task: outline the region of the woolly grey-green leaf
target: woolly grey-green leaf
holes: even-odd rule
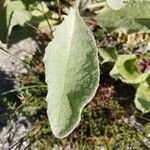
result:
[[[150,25],[150,12],[149,14],[150,6],[150,1],[148,0],[137,0],[133,1],[128,1],[122,8],[118,10],[114,10],[107,6],[103,9],[102,10],[95,18],[98,21],[99,25],[105,29],[109,32],[112,32],[116,30],[120,30],[120,29],[129,33],[131,33],[141,31],[148,31],[149,33]]]
[[[48,92],[46,100],[48,105],[48,109],[47,112],[51,127],[53,133],[56,137],[61,138],[65,137],[70,134],[73,130],[78,124],[81,118],[81,114],[82,110],[87,103],[93,98],[95,94],[99,84],[99,71],[98,52],[96,48],[96,44],[92,35],[80,16],[78,10],[72,10],[69,14],[62,23],[62,24],[57,27],[54,33],[54,37],[53,41],[49,43],[46,49],[44,60],[46,72],[46,81],[48,85]]]

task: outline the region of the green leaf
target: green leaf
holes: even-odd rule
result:
[[[116,49],[113,47],[109,47],[105,48],[100,48],[99,51],[100,56],[104,59],[103,63],[106,62],[115,62],[117,58],[117,56]]]
[[[48,20],[52,26],[55,22],[54,21],[49,18],[51,18],[51,14],[45,2],[36,3],[36,0],[30,0],[32,1],[27,0],[23,0],[21,1],[13,1],[9,3],[5,9],[1,10],[0,11],[0,17],[2,18],[0,21],[0,28],[2,32],[1,32],[0,36],[0,40],[5,43],[6,41],[7,43],[7,39],[11,32],[13,27],[16,25],[24,26],[26,22],[32,26],[39,28],[40,30],[44,30],[47,27],[49,27],[46,19],[45,16],[46,15]]]
[[[137,68],[136,65],[136,55],[132,54],[128,55],[130,54],[127,54],[123,55],[118,55],[118,57],[114,66],[110,73],[110,74],[113,78],[122,80],[123,82],[133,84],[137,84],[142,82],[146,80],[149,75],[149,73],[139,73]]]
[[[52,42],[47,46],[46,51],[44,58],[45,67],[46,71],[46,81],[48,85],[48,94],[46,99],[48,104],[48,108],[47,112],[48,116],[51,126],[53,132],[55,136],[61,138],[65,137],[70,134],[73,130],[78,124],[81,119],[81,114],[82,110],[87,103],[91,101],[95,94],[99,84],[99,67],[98,56],[95,42],[93,37],[85,24],[79,14],[78,10],[72,10],[60,26],[59,25],[54,33],[54,38]]]
[[[25,10],[25,8],[24,4],[20,1],[13,1],[9,3],[5,8],[0,10],[0,19],[1,17],[0,22],[0,29],[1,33],[0,35],[0,39],[2,42],[6,42],[7,40],[7,38],[9,26],[11,22],[12,16],[14,12],[14,11]]]
[[[8,30],[7,33],[8,31],[7,36],[9,36],[10,35],[13,28],[13,27],[17,25],[24,26],[25,23],[29,21],[32,17],[30,13],[24,10],[19,10],[21,11],[15,11],[13,12],[9,26],[7,30]]]
[[[149,33],[150,25],[150,12],[149,14],[150,6],[150,1],[148,0],[134,0],[136,1],[132,1],[126,2],[122,8],[118,10],[114,10],[107,6],[97,15],[95,19],[98,21],[99,25],[109,32],[112,32],[116,30],[123,30],[129,33],[141,31],[148,31]]]
[[[5,49],[5,47],[6,45],[0,41],[0,49]]]
[[[137,90],[135,98],[135,103],[136,107],[144,113],[146,113],[150,112],[150,75],[149,78],[144,82],[140,84]]]
[[[46,34],[51,34],[51,30],[50,27],[51,29],[53,25],[58,23],[59,22],[55,19],[51,19],[53,18],[51,17],[55,15],[56,16],[59,14],[54,14],[56,13],[50,11],[48,7],[47,3],[43,2],[41,2],[35,6],[37,7],[32,11],[31,10],[29,15],[31,16],[30,22],[29,20],[29,23],[38,28],[41,32],[45,32],[46,30]]]

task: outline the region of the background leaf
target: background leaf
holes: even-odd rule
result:
[[[135,98],[135,103],[136,107],[144,113],[146,113],[150,111],[150,75],[149,78],[144,82],[140,84],[137,90]]]
[[[0,35],[0,39],[3,43],[7,42],[7,40],[14,26],[18,25],[23,26],[30,26],[30,28],[34,27],[39,29],[44,32],[46,30],[48,35],[48,32],[51,32],[51,30],[46,28],[49,28],[48,23],[47,21],[48,20],[51,25],[55,24],[57,22],[51,19],[51,13],[48,8],[46,3],[42,2],[36,3],[39,1],[34,0],[28,1],[30,0],[23,0],[21,1],[13,1],[8,4],[4,9],[0,10],[0,16],[1,18],[0,23],[0,27],[1,31],[2,31]],[[45,15],[47,18],[47,20],[46,21]]]
[[[103,62],[115,62],[117,58],[117,53],[115,48],[113,47],[108,47],[106,48],[100,48],[99,51],[100,56],[104,59]]]
[[[1,33],[0,35],[0,39],[2,42],[6,42],[7,40],[7,38],[9,26],[11,22],[12,16],[14,12],[14,11],[25,10],[25,8],[24,4],[20,1],[13,1],[11,2],[4,8],[0,10],[0,19],[1,17],[0,22],[0,29]]]
[[[123,30],[129,33],[141,31],[148,31],[149,33],[150,25],[150,12],[149,14],[150,6],[150,1],[148,0],[137,0],[135,1],[130,1],[125,4],[124,5],[121,9],[117,10],[114,10],[109,7],[108,6],[103,9],[102,10],[95,18],[98,22],[100,26],[104,28],[108,32],[112,32],[116,30]]]
[[[140,83],[146,80],[149,75],[148,71],[147,73],[139,73],[137,68],[136,65],[136,55],[132,54],[128,55],[130,54],[125,54],[123,55],[118,55],[118,57],[114,66],[110,73],[111,76],[116,79],[119,79],[126,83],[135,84]]]
[[[62,138],[66,136],[73,131],[73,130],[78,124],[81,118],[81,113],[83,108],[94,96],[98,87],[99,83],[99,66],[97,53],[96,44],[93,37],[87,27],[84,23],[77,10],[72,10],[69,15],[60,26],[59,25],[54,33],[54,40],[50,43],[46,49],[45,57],[44,58],[46,73],[46,81],[48,85],[48,94],[46,99],[48,104],[48,116],[51,126],[53,132],[56,137]]]

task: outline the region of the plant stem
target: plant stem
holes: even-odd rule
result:
[[[26,62],[25,61],[21,59],[16,57],[16,56],[12,54],[2,47],[0,47],[0,51],[1,50],[4,52],[17,60],[18,60],[26,64]]]
[[[75,8],[78,9],[81,2],[81,0],[77,0],[75,4]]]
[[[57,0],[58,10],[59,20],[61,20],[61,9],[60,2],[61,1]]]
[[[42,8],[42,10],[43,11],[39,10],[44,16],[48,24],[50,31],[51,34],[53,31],[50,23],[46,14],[42,3],[40,3],[40,4]]]
[[[0,96],[2,96],[12,93],[18,92],[19,90],[23,90],[33,88],[47,88],[47,85],[31,85],[33,86],[28,86],[17,88],[19,89],[14,89],[1,93]]]

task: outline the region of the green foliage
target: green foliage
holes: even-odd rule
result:
[[[144,121],[148,118],[143,117],[144,119],[141,120],[145,122],[146,129],[139,131],[139,126],[131,126],[128,121],[128,117],[134,113],[136,115],[141,116],[141,114],[137,114],[136,110],[134,108],[130,108],[131,104],[129,102],[126,108],[118,102],[117,99],[113,99],[113,95],[114,91],[110,90],[105,94],[101,92],[104,87],[100,88],[95,97],[86,107],[83,111],[82,119],[79,125],[74,132],[70,134],[67,138],[59,139],[54,137],[49,126],[48,120],[45,114],[46,112],[46,104],[43,108],[42,103],[46,102],[42,99],[43,91],[46,95],[46,88],[45,91],[41,89],[35,88],[22,91],[22,95],[26,100],[26,105],[22,107],[29,107],[30,111],[24,112],[26,114],[32,113],[32,106],[34,110],[35,105],[39,105],[34,115],[30,114],[29,117],[34,120],[36,118],[37,122],[33,124],[33,127],[28,136],[32,142],[30,150],[35,148],[42,149],[51,149],[55,147],[60,148],[60,147],[67,148],[67,146],[78,149],[98,149],[101,147],[112,149],[117,149],[115,148],[121,149],[123,146],[125,150],[127,147],[131,147],[134,149],[146,149],[147,147],[143,142],[144,137],[148,131],[148,121]],[[39,79],[38,72],[34,72],[35,77],[32,80],[32,82],[35,81],[35,84]],[[25,84],[27,84],[27,77],[24,78]],[[125,91],[131,91],[125,87]],[[107,74],[102,74],[105,76]],[[108,99],[106,102],[106,98]]]
[[[117,56],[116,49],[113,47],[109,47],[104,49],[103,48],[99,49],[99,53],[100,55],[103,59],[104,60],[103,63],[108,62],[115,62],[117,58]]]
[[[98,149],[102,147],[106,149],[117,149],[126,148],[130,147],[134,149],[147,149],[147,146],[142,142],[146,134],[149,133],[148,128],[148,117],[144,116],[136,111],[136,110],[132,105],[132,101],[125,99],[125,101],[120,102],[120,97],[114,97],[114,88],[102,86],[102,83],[109,80],[105,71],[101,75],[101,85],[94,99],[87,105],[83,111],[81,121],[77,128],[66,138],[60,139],[54,137],[50,128],[46,113],[47,107],[45,100],[45,96],[47,92],[46,88],[42,88],[36,84],[40,83],[45,85],[44,81],[41,80],[41,76],[44,76],[44,69],[42,65],[42,56],[38,52],[30,62],[31,70],[32,72],[29,77],[28,75],[21,77],[20,80],[22,80],[22,86],[26,87],[30,86],[37,85],[36,87],[32,88],[27,88],[23,90],[21,95],[19,96],[22,103],[20,108],[19,106],[19,110],[29,117],[33,122],[33,126],[31,130],[28,135],[28,137],[31,141],[29,149],[33,150],[37,148],[38,149],[51,149],[55,147],[58,149],[64,147],[62,148],[66,148],[69,146],[73,149]],[[139,133],[139,126],[133,125],[133,126],[129,123],[130,117],[133,114],[143,118],[145,118],[140,121],[145,123],[143,125],[147,129],[141,129]],[[123,89],[121,84],[116,83],[121,91],[121,98],[124,90],[125,95],[132,97],[131,90],[125,85]],[[103,64],[105,67],[107,65]]]
[[[35,27],[39,28],[39,30],[42,30],[46,25],[46,27],[49,26],[48,21],[51,22],[50,17],[51,19],[51,14],[46,4],[47,3],[45,3],[41,1],[39,2],[35,0],[29,1],[30,0],[25,0],[19,1],[21,0],[14,0],[16,1],[12,1],[6,5],[3,9],[0,9],[0,19],[1,17],[0,24],[0,30],[2,31],[0,35],[0,41],[4,42],[3,43],[7,42],[9,36],[14,26],[18,25],[23,26],[29,26],[35,29]],[[52,24],[56,23],[53,20]],[[46,17],[48,18],[45,18]]]
[[[44,72],[42,69],[42,76],[38,74],[31,74],[30,83],[24,83],[20,97],[22,104],[18,109],[22,108],[21,111],[26,115],[32,118],[38,118],[38,129],[35,137],[34,130],[29,135],[29,137],[40,143],[40,149],[46,149],[41,143],[47,139],[52,138],[52,133],[58,138],[63,138],[69,135],[79,123],[81,119],[81,114],[82,110],[85,117],[84,123],[81,121],[79,133],[72,133],[68,139],[71,140],[76,137],[76,141],[80,144],[79,149],[94,149],[93,145],[106,145],[106,149],[126,148],[131,146],[137,149],[138,146],[142,147],[140,141],[137,145],[137,140],[142,140],[143,133],[138,133],[124,121],[126,113],[118,102],[112,98],[112,94],[103,92],[111,90],[103,88],[100,96],[96,98],[96,103],[91,103],[83,110],[86,104],[92,100],[98,87],[99,81],[99,68],[96,44],[92,35],[85,24],[78,11],[73,9],[65,18],[61,25],[56,28],[53,41],[47,46],[44,58],[46,73],[46,81],[48,85],[48,92],[46,102],[44,101],[46,93],[46,86],[43,80],[44,76]],[[122,8],[122,0],[118,4],[108,0],[107,1],[107,5],[105,2],[104,8],[100,10],[100,14],[95,17],[101,27],[105,29],[107,32],[111,32],[122,29],[129,33],[140,31],[145,32],[150,30],[150,15],[149,11],[150,7],[150,1],[139,0],[127,2]],[[118,79],[128,84],[132,85],[136,88],[135,103],[137,108],[145,113],[150,112],[150,73],[148,72],[141,73],[137,68],[137,56],[133,54],[118,55],[115,48],[111,47],[104,48],[106,49],[101,48],[99,52],[104,61],[102,62],[110,62],[114,64],[113,68],[110,72],[111,77]],[[50,31],[52,31],[51,26],[46,22],[51,21],[51,13],[48,6],[44,3],[42,5],[37,3],[37,1],[22,0],[22,1],[15,0],[10,2],[4,8],[0,9],[0,29],[2,32],[0,35],[0,40],[5,43],[12,29],[15,25],[19,25],[23,26],[27,24],[35,25],[34,29],[41,26],[45,25],[50,27]],[[90,134],[90,137],[96,144],[91,143],[90,148],[83,142],[89,141],[88,137]],[[49,119],[51,126],[52,132],[48,126],[48,120]],[[110,77],[107,82],[101,81],[102,85],[110,81]],[[57,11],[61,13],[61,7],[57,6],[59,10]],[[41,55],[36,59],[41,61]],[[118,143],[122,146],[115,147]],[[61,20],[60,14],[57,14],[60,18],[57,20]],[[10,106],[14,108],[15,107],[12,103]],[[41,138],[44,134],[45,139]],[[46,117],[46,110],[47,112],[48,118]],[[35,66],[31,69],[35,70]],[[119,139],[123,139],[121,143]],[[53,144],[55,140],[50,142]],[[131,100],[132,95],[129,95]],[[31,85],[29,88],[27,84]],[[87,135],[85,138],[83,134]],[[108,76],[106,73],[104,76]],[[43,14],[43,9],[45,10]]]
[[[47,111],[52,130],[55,136],[60,137],[64,137],[68,135],[78,124],[81,118],[81,114],[82,110],[87,103],[93,98],[95,94],[99,84],[99,66],[96,45],[92,36],[79,14],[78,10],[72,10],[61,25],[57,28],[54,34],[54,38],[52,42],[48,44],[44,58],[46,73],[46,81],[48,85],[48,94],[46,99],[48,104],[48,109]]]
[[[14,1],[12,2],[11,2],[6,6],[0,10],[0,19],[1,17],[0,22],[0,29],[1,33],[0,35],[0,39],[2,42],[6,42],[7,36],[9,31],[7,30],[9,30],[9,26],[11,22],[12,16],[14,12],[14,11],[18,11],[26,9],[25,8],[25,7],[21,1]]]
[[[122,9],[117,10],[114,1],[108,0],[110,1],[107,1],[108,5],[112,8],[106,7],[100,11],[102,12],[96,16],[96,20],[100,23],[98,24],[103,27],[107,32],[111,32],[122,30],[126,32],[131,33],[140,31],[145,32],[145,31],[149,32],[150,26],[150,16],[148,11],[150,8],[150,1],[146,0],[147,1],[140,0],[130,1],[126,2],[122,8]],[[104,48],[99,51],[101,56],[104,60],[104,62],[114,62],[115,64],[111,71],[110,72],[111,77],[116,78],[114,79],[119,79],[125,83],[133,85],[137,90],[135,97],[135,103],[137,108],[143,112],[146,113],[150,111],[150,96],[149,98],[150,90],[149,85],[150,81],[148,80],[150,75],[150,71],[142,73],[138,71],[137,65],[138,57],[134,54],[130,54],[118,55],[116,56],[117,52],[116,52],[115,48]]]
[[[150,74],[149,76],[145,82],[141,83],[137,89],[136,95],[135,97],[135,101],[136,107],[142,111],[142,112],[146,113],[150,111]]]
[[[141,73],[138,71],[136,63],[137,59],[136,55],[132,54],[117,55],[115,48],[103,48],[105,49],[100,49],[99,51],[104,60],[104,62],[113,62],[115,63],[114,66],[110,72],[110,76],[116,79],[119,79],[128,84],[130,84],[134,86],[137,90],[135,97],[135,103],[137,108],[143,112],[146,113],[150,111],[150,98],[149,96],[150,92],[150,88],[149,86],[150,82],[149,77],[150,79],[150,72]]]
[[[148,73],[139,73],[139,72],[136,65],[136,55],[132,54],[125,54],[127,55],[123,54],[125,55],[118,55],[118,59],[117,59],[113,68],[110,73],[111,76],[116,79],[121,79],[123,82],[131,84],[137,84],[142,82],[145,81],[150,74]]]
[[[112,32],[116,30],[120,30],[120,29],[126,32],[131,33],[141,31],[145,32],[148,31],[149,33],[150,25],[150,12],[149,14],[150,6],[150,1],[148,0],[138,0],[134,1],[130,1],[126,3],[124,7],[118,10],[114,10],[107,6],[103,9],[101,11],[95,18],[98,22],[100,26],[104,28],[107,32]]]

